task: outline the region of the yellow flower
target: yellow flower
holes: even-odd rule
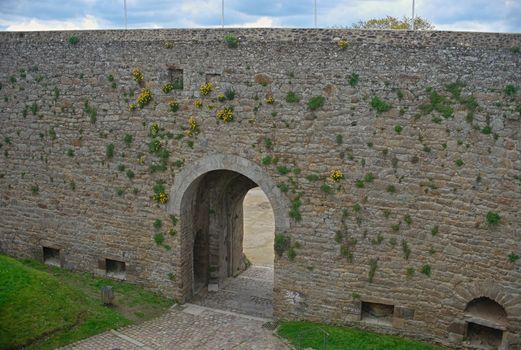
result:
[[[233,120],[234,116],[233,115],[233,109],[230,107],[225,107],[217,112],[216,117],[226,123]]]
[[[188,124],[189,130],[186,131],[187,136],[192,136],[199,133],[199,126],[195,118],[196,117],[191,116],[188,120]]]
[[[343,50],[343,49],[347,48],[348,44],[348,41],[344,39],[340,39],[337,43],[338,47]]]
[[[194,101],[194,106],[198,108],[202,108],[203,103],[202,100],[198,99]]]
[[[129,104],[129,109],[130,111],[134,111],[137,107],[138,106],[134,103],[130,103],[132,104]]]
[[[135,81],[139,83],[143,81],[144,80],[144,76],[140,69],[136,67],[132,69],[132,75]]]
[[[173,90],[174,87],[173,84],[169,83],[162,85],[162,90],[164,93],[168,93]]]
[[[213,90],[213,86],[212,84],[208,82],[200,86],[200,90],[201,94],[206,96],[207,95]]]
[[[162,191],[159,195],[158,199],[160,203],[165,204],[168,200],[169,198],[167,194],[163,192]]]
[[[330,177],[333,181],[337,182],[344,178],[344,176],[341,170],[335,169],[330,172]]]
[[[266,98],[265,101],[265,102],[269,104],[273,104],[274,102],[274,98],[271,96],[270,96]]]
[[[137,99],[137,104],[138,104],[140,108],[142,108],[150,103],[152,99],[152,95],[150,90],[145,88],[141,90],[140,94]]]

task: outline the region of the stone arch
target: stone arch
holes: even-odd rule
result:
[[[267,196],[273,209],[275,216],[275,232],[284,232],[288,230],[290,226],[290,221],[287,214],[289,209],[285,198],[283,194],[270,177],[260,166],[244,158],[232,155],[222,154],[216,154],[203,157],[187,166],[175,177],[173,186],[170,191],[170,196],[173,200],[170,201],[167,209],[170,214],[176,215],[180,215],[182,197],[190,185],[198,178],[205,173],[216,170],[230,170],[246,176],[258,185]]]
[[[248,190],[254,187],[260,187],[269,199],[275,219],[275,232],[286,232],[290,226],[287,200],[268,174],[258,165],[242,157],[224,154],[216,154],[203,157],[188,165],[175,177],[170,193],[170,201],[167,208],[169,213],[179,218],[178,230],[179,238],[177,266],[177,279],[178,289],[176,297],[182,302],[191,298],[201,285],[209,285],[212,278],[219,281],[237,271],[240,267],[238,248],[242,258],[242,202]]]
[[[500,285],[495,280],[482,280],[477,282],[463,284],[455,288],[453,296],[453,305],[458,311],[453,322],[448,329],[451,338],[456,339],[464,345],[472,348],[476,345],[475,341],[480,344],[485,344],[485,348],[492,348],[507,349],[511,344],[521,344],[521,337],[515,332],[521,325],[521,300],[517,292],[508,289]],[[495,311],[495,317],[489,317],[489,310]]]
[[[492,280],[486,280],[462,285],[455,289],[454,294],[455,299],[454,300],[455,304],[454,306],[462,312],[464,312],[471,301],[480,298],[487,298],[499,304],[504,309],[507,314],[507,318],[516,318],[521,317],[521,300],[518,295],[510,292]]]
[[[465,309],[465,314],[471,317],[487,320],[487,319],[501,325],[506,326],[508,322],[507,319],[507,313],[503,307],[497,302],[487,297],[480,297],[472,300],[468,303]]]

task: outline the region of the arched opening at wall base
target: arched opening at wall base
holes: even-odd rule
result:
[[[473,348],[485,350],[503,348],[504,340],[504,335],[508,325],[507,314],[504,308],[497,302],[487,297],[480,297],[474,299],[468,303],[465,309],[465,317],[467,325],[465,345]]]
[[[200,160],[177,175],[171,193],[172,202],[169,207],[170,213],[179,217],[178,231],[180,239],[177,279],[180,294],[178,298],[181,302],[189,301],[212,307],[224,308],[234,311],[262,317],[271,317],[271,304],[274,272],[272,263],[262,267],[248,269],[249,262],[244,253],[244,233],[252,224],[244,223],[244,200],[247,193],[253,188],[257,188],[266,195],[272,216],[271,253],[273,257],[273,241],[275,232],[284,232],[290,227],[285,200],[282,194],[262,168],[242,158],[231,156],[211,156]],[[248,304],[241,300],[241,293],[247,293],[246,299],[253,300],[254,304]],[[232,278],[239,275],[250,279]]]

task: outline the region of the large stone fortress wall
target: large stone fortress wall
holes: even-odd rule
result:
[[[123,278],[182,300],[188,300],[199,283],[209,283],[242,269],[241,254],[230,248],[240,243],[241,202],[245,191],[258,184],[270,198],[275,214],[278,238],[291,239],[275,262],[274,310],[277,318],[296,318],[350,324],[459,346],[465,338],[479,337],[481,327],[511,348],[521,348],[521,217],[521,53],[521,34],[377,31],[251,29],[230,31],[240,40],[237,48],[229,48],[223,40],[226,30],[155,30],[25,33],[0,33],[0,250],[11,255],[46,259],[70,268]],[[150,90],[153,100],[141,109],[129,110],[144,87]],[[215,116],[227,106],[233,106],[234,120],[225,124]],[[163,93],[162,85],[182,79],[183,89]],[[325,97],[324,105],[311,111],[307,101],[316,95]],[[233,100],[218,98],[229,87],[237,92]],[[132,68],[139,68],[145,78],[140,84],[133,79]],[[201,95],[200,86],[209,82],[214,86],[209,95]],[[345,176],[336,183],[330,176],[332,170],[340,170]],[[154,201],[162,191],[170,197],[165,204]],[[291,90],[300,98],[295,103],[285,100]],[[174,99],[180,108],[174,113],[169,108]],[[345,50],[338,46],[339,38],[348,41]],[[68,42],[73,33],[79,40],[75,45]]]

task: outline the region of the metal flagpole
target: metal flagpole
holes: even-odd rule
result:
[[[126,0],[124,0],[124,15],[125,25],[125,29],[127,29],[127,9]]]
[[[222,4],[221,19],[221,23],[223,29],[224,27],[224,0],[222,0]]]
[[[317,28],[317,0],[314,0],[314,27]]]
[[[412,0],[412,29],[414,32],[415,28],[415,0]]]

